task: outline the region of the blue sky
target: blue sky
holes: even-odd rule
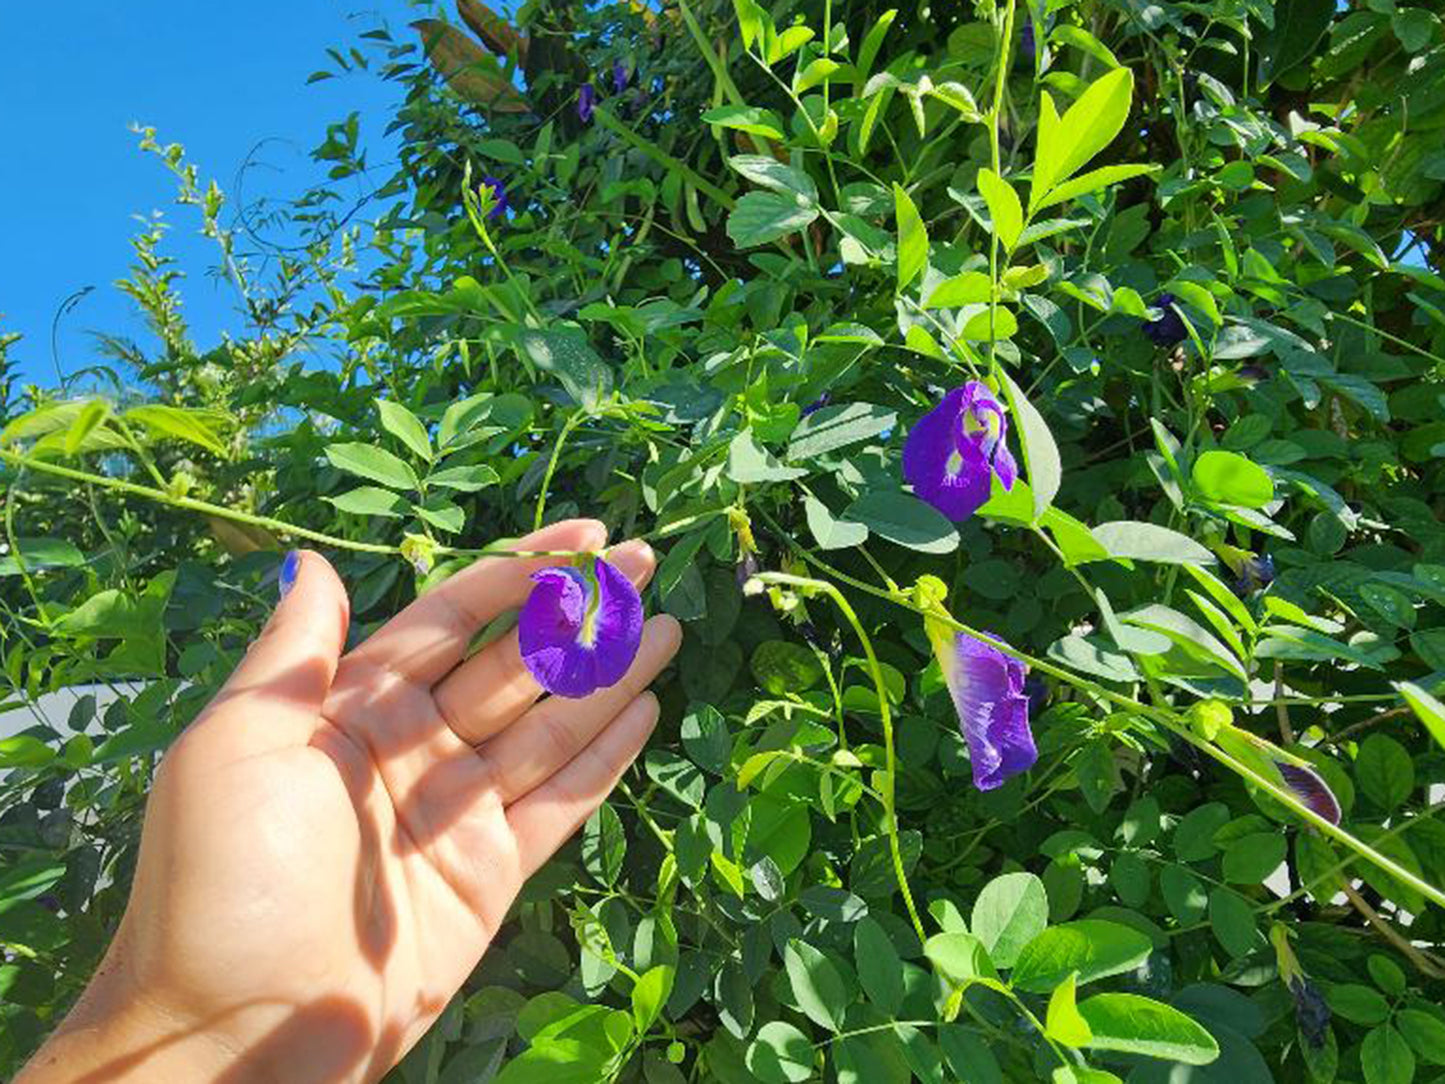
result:
[[[138,151],[132,121],[156,127],[160,142],[181,142],[203,173],[233,193],[237,171],[258,144],[261,167],[246,172],[246,195],[294,196],[322,175],[308,158],[330,124],[357,110],[376,184],[391,172],[381,132],[398,89],[367,72],[306,85],[307,75],[330,64],[325,48],[349,44],[380,21],[377,8],[361,7],[357,0],[261,0],[224,5],[166,0],[76,1],[61,8],[15,3],[0,3],[0,123],[4,124],[5,148],[0,161],[0,330],[26,336],[12,351],[25,380],[54,384],[50,326],[62,301],[85,286],[97,287],[60,321],[57,352],[67,373],[100,360],[88,332],[97,329],[149,342],[126,297],[110,285],[128,270],[136,215],[162,210],[173,225],[164,249],[179,259],[189,278],[183,284],[184,308],[199,346],[213,345],[221,329],[238,326],[231,291],[207,275],[216,249],[199,235],[194,209],[174,206],[174,181],[158,158]],[[380,4],[398,37],[408,33],[406,4]]]

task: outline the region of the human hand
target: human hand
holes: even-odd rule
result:
[[[644,690],[677,651],[682,633],[670,616],[648,620],[636,659],[622,682],[580,700],[545,699],[520,659],[516,629],[466,659],[469,640],[489,621],[526,600],[532,572],[560,559],[486,558],[426,594],[343,658],[349,607],[343,585],[324,557],[302,553],[293,586],[222,692],[165,755],[149,801],[134,887],[121,927],[85,997],[16,1083],[138,1080],[335,1082],[377,1080],[421,1037],[478,962],[522,884],[598,806],[643,746],[657,719],[657,701]],[[518,542],[519,550],[594,551],[606,544],[605,528],[590,520],[555,524]],[[644,542],[613,548],[608,560],[640,586],[651,577],[655,558]]]

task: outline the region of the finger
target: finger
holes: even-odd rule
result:
[[[421,596],[347,657],[346,665],[387,670],[411,682],[429,688],[462,661],[474,634],[495,617],[522,604],[531,585],[530,575],[541,568],[565,562],[567,557],[528,558],[486,557]],[[594,520],[569,520],[550,525],[517,541],[510,549],[521,551],[592,552],[606,544],[606,527]]]
[[[652,618],[645,624],[639,652],[621,682],[582,699],[550,698],[529,710],[512,726],[502,731],[479,750],[486,777],[504,805],[518,800],[538,786],[576,757],[657,675],[676,653],[682,636],[678,621],[666,615]]]
[[[304,744],[313,735],[321,707],[334,681],[349,622],[349,601],[339,577],[326,559],[315,552],[292,551],[283,562],[280,580],[282,597],[263,631],[206,712],[198,727],[226,728],[247,752]]]
[[[568,840],[614,788],[619,778],[640,752],[655,727],[659,712],[658,702],[651,693],[645,693],[626,706],[580,753],[547,781],[507,809],[506,815],[513,832],[522,878],[530,877]]]
[[[480,744],[513,723],[536,702],[542,690],[521,660],[517,630],[513,629],[459,666],[436,686],[434,694],[438,709],[456,734],[471,745]],[[641,589],[651,577],[655,568],[655,555],[647,544],[639,540],[619,545],[608,554],[608,560]]]

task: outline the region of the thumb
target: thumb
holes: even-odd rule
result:
[[[349,604],[345,589],[331,564],[316,552],[293,551],[284,558],[279,578],[280,602],[265,628],[206,712],[206,729],[228,729],[249,754],[308,742],[317,727],[320,709],[331,687],[344,645],[349,618]]]

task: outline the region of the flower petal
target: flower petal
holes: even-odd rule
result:
[[[1011,490],[1018,477],[1018,467],[1015,459],[1005,444],[1001,442],[995,452],[993,462],[994,471],[1006,492]]]
[[[570,567],[552,567],[533,573],[535,585],[517,619],[521,658],[531,674],[546,691],[564,696],[585,696],[597,687],[593,652],[581,650],[577,642],[586,612],[588,599],[586,580],[580,570]]]
[[[644,621],[642,604],[637,590],[629,578],[608,562],[599,558],[594,565],[599,594],[597,605],[594,650],[597,685],[604,687],[616,684],[628,671],[640,647]]]
[[[958,441],[957,436],[967,389],[961,388],[948,393],[937,407],[925,414],[913,427],[906,441],[903,456],[903,473],[906,481],[913,485],[915,494],[955,522],[965,519],[988,500],[991,488],[991,471],[987,460],[972,441]]]
[[[1313,769],[1282,761],[1276,761],[1275,765],[1289,788],[1300,802],[1324,819],[1335,825],[1341,824],[1342,812],[1338,800],[1322,776]]]
[[[998,787],[1008,778],[1031,767],[1038,757],[1028,720],[1028,697],[1022,693],[1023,665],[990,645],[961,632],[954,637],[950,658],[940,660],[970,754],[975,785],[982,791]]]

